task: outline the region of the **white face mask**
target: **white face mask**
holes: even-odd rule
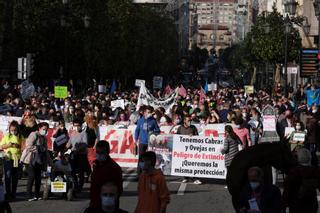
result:
[[[11,133],[9,134],[13,135],[17,135],[18,132],[15,130],[9,132]]]
[[[40,135],[44,136],[47,135],[47,130],[40,130],[39,134],[40,132]]]
[[[249,181],[250,187],[253,189],[251,190],[256,190],[260,185],[260,183],[255,181],[251,181],[250,183]]]
[[[101,196],[101,200],[102,210],[105,212],[109,212],[107,213],[111,212],[110,213],[115,211],[116,205],[116,201],[115,197],[109,196]]]

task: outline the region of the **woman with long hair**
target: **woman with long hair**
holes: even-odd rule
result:
[[[19,124],[17,121],[12,121],[9,125],[9,129],[8,127],[9,133],[5,134],[1,141],[0,145],[0,149],[4,150],[5,154],[4,164],[5,180],[6,191],[6,195],[9,200],[14,199],[15,200],[18,181],[19,173],[19,163],[21,156],[21,145],[23,140],[23,136],[22,136],[20,131]]]
[[[48,164],[52,166],[52,161],[48,153],[47,140],[46,136],[48,131],[49,126],[47,122],[43,122],[38,124],[38,130],[30,134],[26,141],[26,147],[23,152],[21,158],[21,162],[25,164],[28,173],[27,192],[29,196],[29,201],[36,201],[40,199],[41,175],[41,171],[46,171]],[[35,182],[35,192],[33,197],[32,191],[33,185]]]
[[[226,126],[225,127],[225,136],[224,147],[221,151],[221,153],[225,155],[225,165],[227,169],[228,170],[232,160],[234,157],[239,151],[238,145],[241,144],[240,138],[237,135],[233,130],[232,126],[228,125]]]

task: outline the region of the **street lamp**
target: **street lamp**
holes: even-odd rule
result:
[[[303,26],[303,30],[306,36],[308,36],[310,34],[310,30],[311,26],[308,22],[308,19],[305,19],[305,24],[304,22],[302,28]]]
[[[297,6],[299,4],[294,0],[287,0],[284,2],[285,12],[291,15],[295,15]]]
[[[315,0],[313,4],[314,4],[315,14],[316,17],[317,15],[318,19],[318,54],[320,51],[320,0]],[[319,67],[318,70],[319,72]]]

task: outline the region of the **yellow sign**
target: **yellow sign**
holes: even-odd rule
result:
[[[66,86],[55,86],[54,89],[54,97],[57,98],[67,98],[68,96],[68,90]]]
[[[56,193],[61,193],[66,192],[67,188],[66,182],[51,182],[51,192]]]
[[[254,93],[254,86],[246,85],[245,87],[244,85],[245,92],[246,94],[250,94]]]

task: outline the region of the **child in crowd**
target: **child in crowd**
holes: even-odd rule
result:
[[[145,153],[141,156],[141,161],[138,166],[143,170],[139,178],[138,189],[138,203],[135,212],[138,213],[146,213],[144,212],[153,213],[165,213],[167,205],[170,201],[170,193],[167,187],[166,181],[164,176],[160,169],[155,169],[156,159],[156,154],[150,151]]]

